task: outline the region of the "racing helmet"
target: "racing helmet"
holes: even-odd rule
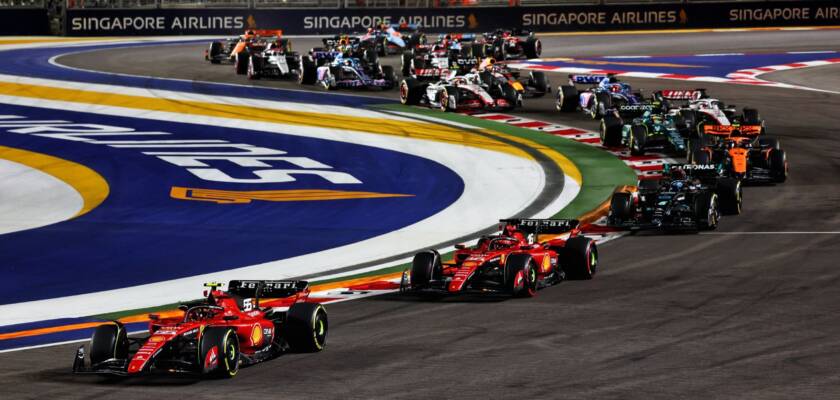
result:
[[[678,191],[682,190],[686,183],[684,180],[675,180],[671,182],[671,189],[674,191]]]
[[[609,90],[613,93],[617,93],[621,92],[621,88],[620,85],[616,84],[614,84],[610,86]],[[613,83],[615,82],[610,82]]]

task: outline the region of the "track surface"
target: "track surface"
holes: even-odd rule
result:
[[[840,273],[836,260],[840,258],[840,139],[835,132],[840,123],[840,95],[797,90],[703,83],[712,95],[738,105],[757,107],[768,122],[768,133],[780,137],[791,162],[791,178],[778,187],[751,187],[745,193],[745,214],[723,220],[717,231],[699,235],[634,235],[601,247],[601,271],[594,281],[570,282],[540,292],[535,299],[502,301],[465,298],[423,301],[388,296],[330,306],[331,328],[328,350],[318,354],[292,355],[244,370],[232,381],[201,381],[147,378],[123,382],[68,374],[75,344],[0,355],[0,381],[7,397],[98,398],[142,399],[191,395],[200,398],[263,396],[290,398],[623,398],[757,398],[768,399],[815,398],[836,399],[840,394]],[[547,56],[654,54],[736,51],[840,50],[840,31],[595,36],[543,38]],[[189,45],[67,56],[58,61],[73,66],[118,72],[248,84],[244,77],[233,76],[230,66],[212,66],[201,62],[202,46]],[[592,129],[597,125],[578,115],[559,115],[548,99],[528,102],[522,115]],[[774,73],[777,80],[800,84],[836,82],[836,67]],[[647,89],[667,87],[692,88],[698,84],[628,79],[631,84]],[[287,83],[259,81],[260,85],[298,87]],[[313,45],[299,38],[295,43],[298,50]]]

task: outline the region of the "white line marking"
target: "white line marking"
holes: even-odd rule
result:
[[[743,232],[702,232],[699,234],[714,235],[811,235],[830,234],[828,235],[840,234],[840,231],[745,231]]]
[[[837,51],[827,50],[823,51],[792,51],[786,53],[788,54],[828,54],[837,53]]]
[[[700,57],[704,57],[723,56],[742,56],[746,54],[742,53],[708,53],[706,54],[696,54],[695,56]]]

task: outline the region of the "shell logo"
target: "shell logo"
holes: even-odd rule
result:
[[[256,346],[260,344],[262,342],[263,338],[263,333],[261,327],[257,324],[253,326],[252,332],[250,338],[251,338],[252,346]]]

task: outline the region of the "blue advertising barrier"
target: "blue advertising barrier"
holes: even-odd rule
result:
[[[504,7],[397,9],[154,9],[132,10],[98,9],[76,9],[67,11],[65,31],[67,35],[167,35],[234,34],[248,28],[274,29],[279,28],[288,34],[330,34],[359,31],[381,23],[402,23],[419,24],[426,32],[482,32],[501,27],[530,29],[538,31],[705,28],[827,25],[840,24],[840,4],[836,1],[822,1],[745,2],[701,4],[661,4],[524,7]]]

